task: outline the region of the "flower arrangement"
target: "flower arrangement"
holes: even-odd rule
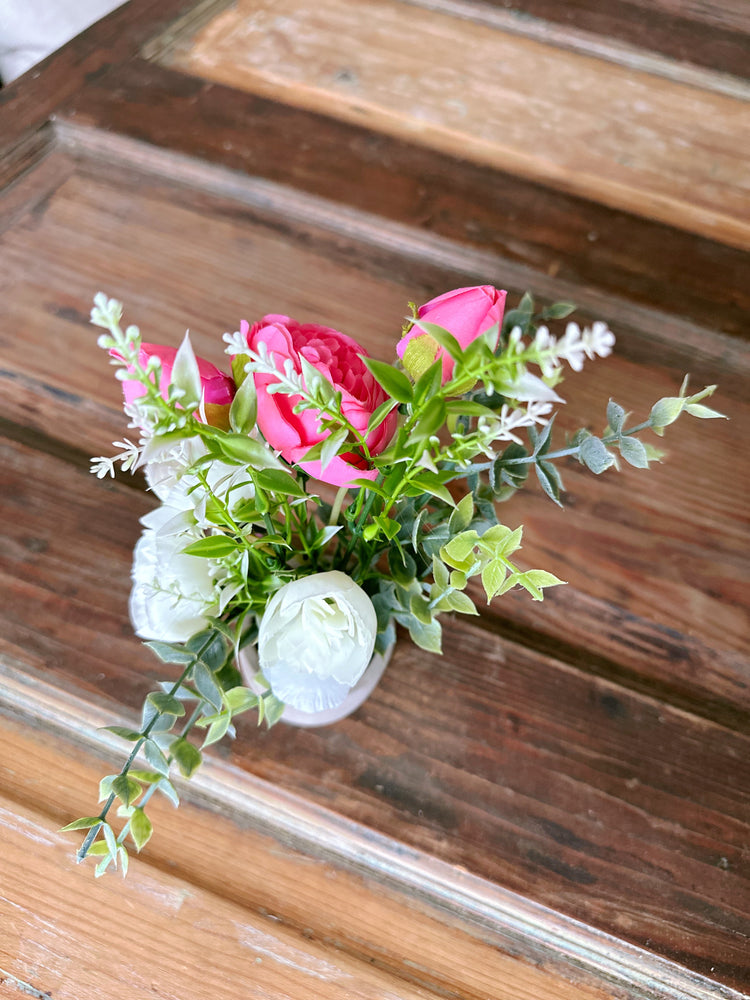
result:
[[[91,315],[124,389],[124,408],[140,440],[117,442],[118,455],[94,459],[92,470],[100,477],[141,467],[160,505],[142,519],[144,531],[135,549],[130,610],[136,632],[173,673],[147,697],[139,728],[109,727],[132,746],[123,768],[100,782],[100,813],[71,822],[65,830],[87,830],[78,858],[98,857],[97,876],[110,866],[128,869],[128,839],[140,851],[153,832],[145,806],[156,791],[178,804],[171,767],[188,777],[200,766],[203,748],[234,732],[233,718],[251,709],[270,727],[291,710],[307,715],[338,708],[356,687],[374,656],[390,649],[400,624],[420,648],[441,652],[441,616],[450,613],[475,615],[476,577],[488,602],[518,586],[541,602],[545,589],[563,582],[544,568],[522,568],[516,561],[523,530],[500,522],[496,507],[523,486],[532,469],[545,495],[559,505],[562,486],[556,460],[573,457],[597,475],[623,461],[643,470],[662,456],[640,436],[649,429],[659,435],[684,412],[703,419],[722,416],[702,403],[715,386],[688,396],[686,379],[678,395],[657,401],[644,421],[631,425],[624,408],[610,400],[601,435],[582,429],[556,450],[551,437],[564,364],[579,372],[585,360],[610,355],[615,337],[602,321],[584,329],[569,321],[558,338],[547,323],[568,318],[574,307],[560,302],[538,312],[528,292],[514,309],[505,312],[506,292],[485,286],[452,290],[417,308],[413,304],[391,365],[370,357],[356,341],[334,329],[273,314],[224,337],[232,375],[195,356],[187,334],[179,350],[144,342],[137,327],[121,328],[122,304],[98,294]],[[117,833],[108,816],[115,805],[123,823]],[[237,666],[244,656],[246,685]]]

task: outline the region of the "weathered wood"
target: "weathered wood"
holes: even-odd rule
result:
[[[496,11],[517,23],[518,32],[550,33],[550,26],[560,26],[554,36],[556,43],[592,47],[600,40],[605,46],[614,39],[631,47],[634,57],[643,59],[644,50],[657,52],[681,64],[690,63],[743,77],[750,75],[748,48],[750,44],[750,18],[745,0],[710,0],[699,4],[683,0],[585,0],[561,4],[553,0],[514,0],[512,7],[506,0],[486,0],[486,6],[471,0],[413,0],[430,9],[446,10],[483,20]]]
[[[593,201],[550,190],[522,178],[448,156],[414,143],[191,78],[150,63],[137,61],[113,70],[106,80],[88,87],[58,112],[67,121],[96,126],[293,187],[455,240],[465,247],[488,250],[507,261],[524,263],[542,276],[550,275],[586,288],[593,287],[729,333],[747,334],[746,313],[750,305],[750,292],[746,278],[746,254],[716,242],[603,207]],[[181,123],[186,117],[195,124],[188,130]]]
[[[281,725],[267,734],[246,722],[230,752],[235,763],[272,783],[511,890],[735,986],[750,984],[747,964],[750,904],[745,844],[750,828],[750,741],[744,736],[500,637],[457,618],[446,626],[442,660],[402,642],[377,692],[355,717],[325,731],[297,731]],[[7,641],[41,659],[46,677],[61,687],[103,693],[134,709],[161,668],[129,633],[126,610],[130,550],[138,531],[136,516],[151,504],[145,495],[121,485],[103,483],[63,462],[16,445],[6,447],[3,465],[7,490],[1,514],[8,538],[1,560],[6,596],[0,612]]]
[[[324,0],[312,7],[297,0],[241,0],[212,19],[191,44],[174,53],[174,65],[204,78],[422,143],[436,149],[622,210],[654,219],[745,249],[750,248],[750,222],[744,135],[750,133],[750,110],[743,100],[686,86],[507,33],[396,0],[363,0],[351,6]]]
[[[558,1000],[569,996],[587,1000],[593,995],[629,1000],[735,1000],[740,995],[682,967],[590,928],[432,857],[381,836],[312,803],[284,792],[213,756],[189,782],[177,780],[183,804],[182,818],[156,799],[149,808],[159,830],[140,859],[132,861],[144,875],[155,867],[263,916],[267,916],[321,944],[374,963],[420,986],[435,986],[442,995],[521,1000]],[[36,678],[33,666],[16,662],[0,651],[0,720],[0,760],[21,757],[29,764],[24,773],[0,763],[0,790],[23,807],[33,792],[35,810],[61,824],[67,817],[66,804],[88,809],[85,791],[108,766],[119,741],[99,727],[111,720],[107,709],[66,694]],[[60,757],[70,763],[61,774],[55,764]],[[216,879],[216,858],[221,858],[223,878]],[[64,870],[70,867],[70,851],[61,862]]]

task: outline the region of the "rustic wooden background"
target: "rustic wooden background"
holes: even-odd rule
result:
[[[747,9],[738,4],[524,4],[526,15],[479,3],[203,3],[133,0],[0,95],[3,506],[0,773],[0,989],[60,997],[213,996],[239,982],[251,997],[734,997],[750,989],[750,833],[747,448],[748,165]],[[250,720],[215,757],[177,815],[162,809],[155,835],[124,887],[72,864],[75,842],[55,829],[94,806],[96,777],[112,767],[113,742],[95,729],[135,711],[160,671],[127,624],[129,568],[140,516],[154,504],[138,478],[103,483],[88,475],[88,460],[126,433],[115,383],[87,319],[92,296],[99,288],[120,299],[150,341],[175,343],[189,326],[198,353],[222,364],[220,334],[272,310],[343,328],[381,358],[391,359],[406,302],[479,281],[579,302],[584,316],[606,318],[618,336],[617,354],[565,383],[564,429],[603,415],[609,395],[639,416],[692,372],[695,385],[720,382],[716,404],[731,420],[670,427],[666,463],[646,474],[629,469],[597,479],[573,463],[563,469],[568,503],[561,512],[531,488],[505,506],[505,521],[525,524],[524,558],[570,581],[539,605],[511,594],[474,620],[449,623],[441,660],[401,642],[379,689],[356,715],[330,729],[257,731]],[[197,949],[211,947],[220,985],[205,979]]]

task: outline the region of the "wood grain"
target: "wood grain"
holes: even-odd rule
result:
[[[279,787],[449,863],[735,987],[750,985],[747,957],[750,934],[750,871],[745,848],[749,832],[750,744],[747,737],[549,657],[458,618],[446,626],[444,659],[432,657],[403,642],[379,688],[355,717],[327,730],[304,732],[281,726],[266,734],[247,722],[229,752],[235,764]],[[3,551],[3,633],[8,643],[39,658],[47,679],[59,687],[104,695],[134,709],[155,679],[158,665],[129,633],[126,610],[130,549],[138,533],[137,517],[151,501],[126,485],[102,483],[62,461],[16,445],[6,447],[3,463],[8,491],[2,514],[8,540]]]
[[[201,77],[418,141],[441,151],[525,177],[533,181],[747,249],[750,245],[750,217],[743,134],[750,132],[750,112],[744,101],[628,70],[609,63],[394,0],[346,5],[324,0],[312,7],[297,0],[240,0],[204,27],[191,45],[179,49],[173,57],[176,66]]]

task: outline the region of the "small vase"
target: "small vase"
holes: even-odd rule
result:
[[[389,646],[384,654],[374,653],[365,671],[340,704],[333,708],[311,713],[302,711],[291,706],[285,706],[280,721],[293,725],[303,727],[323,727],[342,720],[357,710],[370,695],[379,682],[393,652],[395,643]],[[259,668],[256,646],[246,646],[239,654],[239,666],[245,685],[259,695],[264,689],[254,678]]]

